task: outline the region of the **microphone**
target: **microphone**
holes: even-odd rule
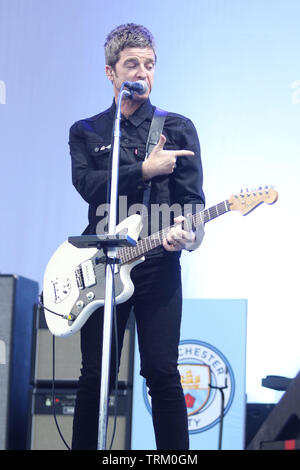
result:
[[[141,95],[145,94],[148,90],[148,87],[145,81],[141,80],[139,80],[135,82],[124,81],[124,86],[130,90],[132,92],[134,92],[140,95]]]

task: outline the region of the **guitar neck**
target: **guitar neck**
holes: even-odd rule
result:
[[[197,213],[196,214],[192,216],[193,222],[194,223],[196,227],[201,224],[209,222],[209,221],[214,219],[221,215],[225,214],[226,212],[230,211],[230,205],[228,200],[226,200],[216,205]]]
[[[161,245],[171,227],[167,227],[158,232],[157,232],[138,241],[135,247],[125,247],[120,249],[119,254],[120,259],[122,263],[126,263],[138,258],[142,256],[146,253],[155,248]],[[192,222],[195,227],[199,226],[200,224],[204,224],[215,218],[224,214],[230,210],[230,205],[228,199],[216,205],[204,210],[197,213],[192,216]]]

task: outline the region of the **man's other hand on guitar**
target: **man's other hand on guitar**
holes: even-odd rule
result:
[[[184,249],[190,251],[194,250],[199,247],[202,242],[204,235],[204,225],[198,225],[196,231],[194,231],[188,226],[188,222],[186,218],[182,216],[174,218],[174,225],[170,229],[166,237],[163,241],[164,248],[168,251],[179,251]]]

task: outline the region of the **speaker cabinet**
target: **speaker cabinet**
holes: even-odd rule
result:
[[[27,447],[33,450],[58,450],[67,449],[60,436],[53,416],[52,397],[52,368],[53,338],[47,327],[43,310],[40,306],[36,306],[36,314],[34,318],[31,378],[34,387],[31,398],[31,413]],[[77,381],[80,374],[81,361],[80,340],[80,332],[69,337],[55,338],[55,380],[54,384],[55,396],[55,406],[58,425],[67,444],[71,447],[73,418],[76,397]],[[131,313],[125,332],[118,378],[116,429],[112,450],[125,450],[130,449],[131,435],[132,392],[135,331],[135,322]],[[114,421],[115,404],[116,396],[111,394],[109,404],[109,417],[107,435],[107,445],[110,445]]]
[[[62,440],[55,422],[53,410],[53,398],[52,389],[40,388],[33,389],[32,398],[32,411],[31,428],[29,433],[30,437],[28,448],[32,450],[64,450],[68,449],[63,440],[64,439],[69,447],[71,447],[73,418],[76,396],[76,389],[74,383],[73,388],[61,389],[57,389],[54,394],[55,412],[57,423],[63,438]],[[116,418],[116,428],[111,450],[123,450],[130,449],[131,433],[131,415],[132,389],[128,387],[123,387],[120,382],[117,399]],[[110,397],[108,412],[109,416],[107,434],[107,449],[110,447],[111,443],[115,420],[115,412],[116,398],[114,394]]]
[[[37,305],[36,308],[36,315],[34,316],[33,335],[32,364],[32,383],[37,386],[48,386],[52,381],[53,374],[52,369],[53,337],[48,329],[45,318],[43,309]],[[80,374],[81,361],[80,340],[80,332],[68,337],[55,337],[55,381],[63,383],[77,381]],[[133,315],[131,313],[125,332],[119,371],[118,380],[132,386],[133,378],[133,364],[135,324]]]
[[[291,381],[285,393],[279,402],[272,410],[252,440],[247,448],[249,450],[262,450],[292,448],[300,448],[300,371],[297,376]]]
[[[0,275],[0,397],[0,450],[6,449],[19,450],[26,449],[26,438],[29,403],[31,360],[32,322],[33,311],[38,295],[38,283],[29,279],[15,275]]]
[[[53,354],[53,337],[48,328],[46,322],[43,308],[36,304],[35,309],[36,313],[34,317],[33,328],[32,368],[32,383],[37,386],[48,386],[52,382],[53,374],[52,368],[53,366],[52,360]],[[80,331],[70,337],[55,337],[55,381],[68,382],[72,382],[77,381],[80,374],[81,361],[80,340]]]

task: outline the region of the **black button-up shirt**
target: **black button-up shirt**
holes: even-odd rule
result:
[[[112,106],[104,112],[90,118],[78,121],[71,127],[69,143],[72,163],[72,182],[85,201],[89,203],[89,225],[84,233],[99,233],[96,227],[104,215],[97,215],[97,208],[108,201],[108,183],[110,179],[110,171],[112,135],[116,106],[114,100]],[[167,140],[164,149],[176,150],[181,149],[194,151],[194,156],[177,157],[176,168],[172,174],[154,177],[151,181],[151,194],[150,201],[151,207],[167,204],[169,206],[176,204],[183,208],[185,204],[193,205],[198,204],[204,205],[204,196],[202,188],[203,177],[199,142],[196,130],[191,120],[174,113],[168,113],[165,122],[163,132]],[[142,167],[146,151],[146,144],[153,114],[155,109],[148,98],[128,119],[122,117],[121,128],[118,196],[126,196],[128,211],[133,204],[142,204],[144,191],[147,186],[143,180]],[[166,251],[162,247],[151,251],[152,256]],[[124,216],[124,210],[121,210],[119,223]]]

